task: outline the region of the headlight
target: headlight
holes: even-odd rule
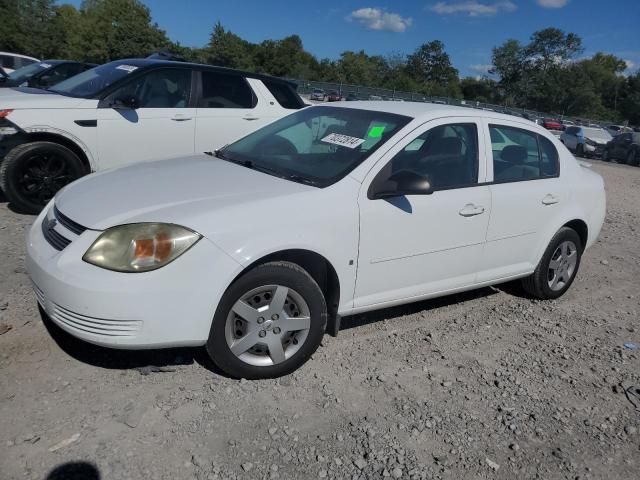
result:
[[[122,272],[145,272],[159,268],[169,263],[181,255],[203,237],[199,234],[181,226],[171,224],[155,223],[139,223],[112,227],[101,234],[83,256],[83,260],[94,265],[107,269]]]

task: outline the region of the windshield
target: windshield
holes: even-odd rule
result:
[[[595,138],[605,140],[609,140],[613,137],[606,130],[598,128],[583,128],[584,135],[589,138]]]
[[[223,149],[218,155],[222,158],[284,178],[321,187],[326,187],[338,181],[356,167],[412,119],[404,116],[374,111],[333,107],[313,107],[305,109],[283,118],[243,138]]]
[[[20,68],[14,71],[8,75],[8,78],[13,81],[16,85],[20,85],[28,80],[34,75],[53,66],[43,62],[37,62]]]
[[[143,63],[133,60],[125,60],[113,62],[93,68],[59,83],[54,87],[49,89],[54,92],[74,97],[92,98],[105,89],[117,81],[138,69]]]

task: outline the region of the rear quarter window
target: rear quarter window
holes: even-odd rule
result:
[[[263,80],[263,82],[270,92],[282,107],[286,109],[299,109],[303,107],[304,103],[300,98],[297,93],[291,85],[285,83]]]

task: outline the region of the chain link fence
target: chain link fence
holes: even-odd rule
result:
[[[298,93],[303,96],[309,96],[314,89],[322,89],[326,95],[331,90],[337,91],[343,99],[348,98],[358,100],[408,101],[442,104],[476,108],[519,116],[533,120],[549,118],[558,119],[565,121],[569,120],[577,124],[587,126],[604,126],[615,124],[615,122],[604,121],[581,117],[572,117],[556,113],[540,112],[534,110],[459,99],[450,97],[430,96],[415,92],[410,92],[342,83],[322,82],[293,79],[288,79],[298,84]]]

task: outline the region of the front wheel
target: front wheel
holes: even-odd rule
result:
[[[634,150],[630,150],[627,156],[626,164],[633,166],[638,166],[640,159],[638,156],[637,152]]]
[[[25,213],[38,214],[59,189],[82,176],[86,173],[82,162],[75,153],[63,146],[55,143],[39,141],[20,145],[12,149],[5,157],[0,166],[0,187],[9,201],[19,210]]]
[[[603,161],[608,162],[610,161],[610,157],[608,151],[609,150],[605,148],[602,153],[602,157],[601,157]]]
[[[554,299],[563,295],[569,288],[574,280],[580,265],[581,255],[584,247],[578,234],[571,228],[563,227],[555,234],[543,255],[536,269],[532,275],[522,280],[523,288],[531,295],[540,299]]]
[[[325,332],[327,320],[327,307],[322,291],[313,278],[303,269],[295,264],[287,262],[271,262],[259,266],[245,274],[233,283],[224,294],[215,313],[206,348],[214,363],[226,373],[236,378],[257,379],[278,377],[292,372],[304,364],[317,349]]]

